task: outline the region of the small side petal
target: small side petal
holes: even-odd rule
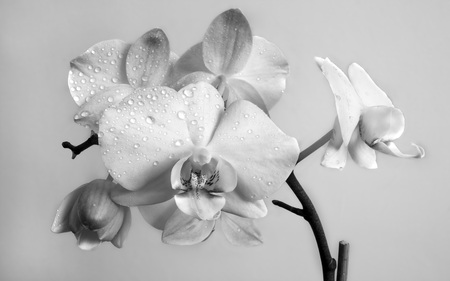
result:
[[[261,37],[254,36],[252,50],[247,63],[241,72],[233,76],[233,78],[238,78],[243,80],[253,86],[261,97],[268,109],[270,109],[276,104],[283,94],[286,87],[286,81],[289,70],[288,62],[279,48],[274,44]]]
[[[168,40],[164,32],[160,29],[153,29],[143,35],[130,47],[126,61],[126,71],[129,83],[134,87],[148,87],[161,85],[164,80],[169,68],[170,49]]]
[[[111,241],[117,234],[121,227],[123,223],[125,211],[125,207],[121,207],[120,211],[119,211],[109,223],[109,224],[97,230],[96,231],[98,236],[101,241]]]
[[[75,203],[87,184],[84,184],[73,191],[66,196],[61,203],[57,210],[55,218],[51,228],[51,231],[55,233],[60,233],[70,231],[69,224],[69,220],[70,214]]]
[[[321,68],[324,75],[328,81],[335,98],[335,102],[343,139],[343,144],[347,146],[354,130],[359,121],[359,119],[363,105],[360,98],[345,74],[334,64],[327,58],[326,59],[316,58],[316,61]]]
[[[263,243],[261,234],[254,223],[254,219],[248,219],[232,215],[233,214],[226,214],[222,213],[221,218],[221,223],[222,229],[228,241],[232,244],[238,246],[257,246]]]
[[[98,246],[101,242],[99,238],[98,237],[96,232],[85,229],[82,230],[76,234],[77,238],[78,247],[83,250],[89,251],[92,250]]]
[[[371,169],[376,169],[377,167],[376,159],[376,155],[375,151],[362,140],[360,134],[358,126],[354,132],[350,141],[348,148],[348,150],[353,160],[360,166],[364,168]]]
[[[74,120],[77,123],[83,126],[87,126],[95,132],[98,132],[98,123],[105,109],[119,104],[122,99],[131,94],[134,90],[130,85],[126,84],[121,84],[116,86],[108,88],[108,89],[95,95],[95,97],[90,98],[87,102],[83,104],[77,114],[75,115]]]
[[[125,68],[125,59],[130,45],[120,40],[107,40],[99,43],[91,47],[84,53],[71,61],[68,82],[69,89],[72,96],[77,105],[81,105],[94,95],[118,84],[128,84]]]
[[[321,165],[328,168],[333,168],[341,170],[345,167],[348,151],[347,146],[343,145],[343,141],[338,118],[336,116],[335,122],[333,128],[333,135],[328,144],[324,155],[322,160]]]
[[[357,93],[361,99],[363,104],[367,107],[374,106],[384,106],[393,107],[392,101],[389,98],[384,91],[381,90],[374,82],[364,69],[356,63],[354,63],[349,66],[348,72],[349,78],[351,82]]]
[[[224,12],[215,18],[208,28],[203,40],[203,59],[206,66],[210,71],[217,75],[231,75],[237,73],[242,70],[247,62],[251,52],[252,44],[252,33],[248,21],[239,9],[231,9]]]
[[[230,79],[226,82],[228,82],[229,94],[228,92],[227,106],[234,102],[238,100],[246,100],[251,102],[256,105],[268,115],[268,109],[264,101],[256,89],[250,84],[243,80],[235,79]]]
[[[417,149],[416,153],[408,154],[402,153],[395,144],[396,143],[390,142],[381,142],[372,146],[372,148],[383,153],[394,156],[402,158],[421,158],[425,157],[425,151],[422,147],[417,145],[413,143],[411,144]]]
[[[116,236],[111,240],[111,242],[115,247],[120,248],[122,247],[123,243],[127,236],[129,232],[131,225],[131,212],[129,208],[124,208],[124,217],[122,225]]]
[[[238,186],[242,188],[242,194],[245,198],[253,200],[258,200],[270,195],[279,189],[292,171],[299,155],[299,148],[296,139],[288,136],[282,132],[264,112],[255,105],[245,100],[240,100],[233,103],[228,107],[226,112],[216,130],[213,138],[207,148],[219,155],[230,163],[238,173]]]
[[[214,220],[199,220],[196,218],[185,214],[179,210],[176,210],[167,222],[165,226],[164,230],[162,234],[162,240],[164,243],[176,245],[192,245],[197,244],[203,241],[208,238],[213,230],[214,230],[215,222]]]
[[[172,197],[172,199],[158,204],[141,206],[138,208],[145,221],[156,229],[163,230],[165,225],[168,220],[172,215],[178,208],[176,205],[175,201]]]
[[[250,218],[260,218],[266,216],[268,210],[264,201],[265,200],[249,200],[244,197],[240,194],[240,190],[239,186],[232,192],[223,194],[224,198],[225,196],[226,203],[222,210],[225,212],[233,214],[241,217]]]

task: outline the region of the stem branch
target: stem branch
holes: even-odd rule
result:
[[[305,217],[306,215],[305,211],[299,208],[294,207],[287,204],[281,201],[277,200],[273,200],[272,203],[275,205],[285,209],[293,213],[302,217]]]
[[[297,162],[298,163],[303,160],[307,157],[325,144],[330,140],[333,135],[333,128],[318,140],[307,148],[302,151],[299,155]]]
[[[75,157],[88,148],[94,145],[98,145],[98,136],[97,134],[92,132],[91,136],[84,142],[79,145],[75,146],[70,143],[71,142],[66,141],[62,143],[62,145],[63,147],[71,150],[72,152],[72,159],[75,159]]]

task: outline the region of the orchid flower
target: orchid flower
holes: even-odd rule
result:
[[[116,184],[108,180],[102,180],[98,179],[81,186],[66,196],[57,211],[51,230],[56,233],[60,233],[70,231],[74,233],[78,241],[78,246],[84,250],[90,250],[96,247],[103,241],[110,241],[116,247],[121,248],[130,228],[131,222],[131,215],[128,207],[120,206],[113,202],[110,197],[110,191],[116,188],[121,188]]]
[[[349,78],[335,65],[329,59],[315,58],[318,64],[329,83],[335,97],[337,116],[334,126],[334,134],[327,147],[322,163],[324,167],[343,169],[345,165],[348,151],[353,160],[362,167],[370,169],[377,168],[375,150],[394,156],[405,158],[422,158],[425,154],[424,149],[418,145],[412,144],[418,150],[412,154],[404,154],[396,146],[393,141],[401,136],[404,130],[405,122],[403,114],[399,109],[394,107],[390,99],[373,81],[363,68],[355,63],[351,64],[348,71]]]
[[[209,84],[201,82],[186,86],[178,92],[167,87],[140,88],[127,97],[116,107],[106,109],[99,123],[99,140],[104,162],[111,176],[128,191],[120,190],[113,192],[112,197],[116,203],[126,206],[137,206],[157,204],[172,199],[178,209],[166,225],[169,228],[176,225],[181,229],[190,229],[189,224],[197,226],[199,221],[208,227],[199,227],[204,239],[211,233],[214,223],[222,211],[245,218],[260,218],[268,212],[263,199],[279,189],[293,169],[299,153],[299,148],[296,140],[284,134],[270,119],[266,114],[253,104],[243,100],[235,102],[224,111],[224,102],[218,91]],[[183,235],[185,244],[199,243],[198,236]],[[252,224],[248,223],[250,229]]]
[[[118,104],[125,97],[132,93],[135,89],[167,84],[171,81],[173,65],[177,58],[175,54],[170,52],[169,43],[165,33],[159,29],[153,29],[143,35],[134,44],[128,44],[120,40],[110,40],[101,42],[91,47],[84,53],[71,61],[68,82],[70,92],[74,100],[81,108],[74,118],[75,122],[87,126],[97,133],[98,129],[98,122],[105,108]]]
[[[195,45],[179,58],[174,67],[175,76],[182,78],[171,86],[177,90],[189,84],[201,81],[208,82],[217,88],[229,105],[236,100],[242,99],[250,101],[266,112],[280,99],[286,85],[286,79],[288,72],[288,64],[283,54],[277,46],[261,37],[253,36],[248,21],[239,9],[230,9],[217,16],[209,26],[202,42]]]

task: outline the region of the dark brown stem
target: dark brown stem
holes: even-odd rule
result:
[[[345,241],[340,241],[339,244],[338,264],[337,271],[337,281],[346,281],[347,279],[348,273],[348,269],[349,249],[349,243]]]
[[[72,152],[72,159],[75,159],[75,157],[88,148],[94,145],[98,145],[98,136],[96,133],[92,132],[91,136],[84,142],[79,145],[75,146],[71,144],[72,143],[66,141],[62,143],[62,146],[67,149],[70,149]]]
[[[273,200],[272,203],[275,205],[285,209],[299,216],[304,217],[305,217],[306,214],[305,214],[304,210],[289,205],[281,201],[277,200]]]
[[[325,144],[332,138],[333,134],[333,128],[318,140],[310,146],[302,151],[299,155],[297,162],[298,163],[303,160],[307,157]]]
[[[334,281],[335,279],[336,262],[334,258],[332,258],[324,231],[319,217],[312,202],[305,191],[296,178],[293,172],[292,172],[286,181],[292,190],[303,206],[303,210],[305,214],[304,218],[308,221],[315,237],[318,248],[322,266],[323,278],[324,281]]]

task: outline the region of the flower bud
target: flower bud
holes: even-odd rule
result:
[[[359,125],[361,137],[370,147],[380,142],[392,141],[400,137],[404,131],[405,121],[403,114],[399,109],[393,107],[381,106],[372,106],[374,107],[369,107],[364,110],[361,115]]]
[[[90,250],[94,248],[102,241],[111,241],[115,246],[120,248],[124,239],[128,232],[130,226],[131,220],[129,208],[118,205],[111,200],[110,193],[112,189],[120,186],[110,181],[98,179],[83,185],[68,195],[63,201],[57,212],[52,228],[52,231],[57,233],[69,231],[73,232],[77,238],[79,247],[84,250]]]

